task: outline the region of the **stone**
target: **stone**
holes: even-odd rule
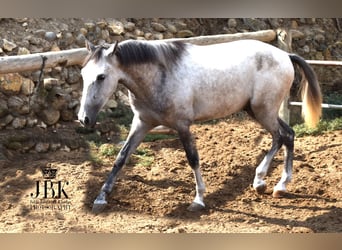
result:
[[[101,29],[105,29],[107,26],[107,22],[103,21],[100,21],[95,24]]]
[[[68,69],[67,82],[70,84],[78,83],[80,79],[81,75],[80,73],[80,69],[77,67],[69,67]]]
[[[128,22],[124,25],[124,29],[130,32],[134,31],[135,28],[135,24],[131,22]]]
[[[43,153],[48,152],[50,145],[49,143],[38,142],[35,146],[35,151],[39,153]]]
[[[178,38],[182,38],[193,37],[194,35],[194,33],[192,31],[188,30],[182,30],[178,31],[176,35]]]
[[[65,109],[60,111],[61,119],[64,121],[73,121],[75,117],[74,116],[74,112],[71,110]]]
[[[44,88],[47,90],[51,90],[54,86],[58,85],[59,80],[56,78],[46,78],[43,80]]]
[[[156,31],[161,32],[165,32],[167,29],[165,26],[159,23],[153,22],[152,24],[151,22],[151,27]]]
[[[40,112],[40,116],[43,122],[48,125],[53,125],[53,124],[57,123],[60,117],[60,112],[58,110],[50,109],[46,109]]]
[[[318,42],[319,43],[323,43],[325,40],[325,36],[322,34],[317,34],[316,36],[315,34],[314,40]]]
[[[160,40],[164,39],[164,37],[162,33],[157,33],[153,34],[153,39],[156,40]]]
[[[144,36],[145,33],[141,30],[140,29],[136,29],[135,31],[134,29],[134,35],[137,36]]]
[[[42,38],[45,36],[46,30],[42,29],[37,29],[39,30],[34,31],[34,35],[37,36],[41,37]]]
[[[166,25],[167,28],[169,32],[173,34],[177,33],[177,29],[176,26],[170,23]]]
[[[10,96],[7,103],[8,107],[11,112],[18,112],[24,104],[24,100],[18,96]]]
[[[46,32],[44,36],[45,39],[50,42],[54,41],[58,38],[57,37],[56,33],[49,31],[50,32]]]
[[[26,126],[32,128],[30,127],[34,127],[37,123],[38,125],[38,119],[34,118],[28,117],[26,121]]]
[[[94,31],[96,26],[94,23],[92,23],[88,22],[90,23],[85,23],[84,25],[88,32],[89,31]]]
[[[0,119],[0,127],[4,127],[6,126],[13,121],[14,117],[10,114],[9,114],[3,118]]]
[[[26,55],[30,54],[30,52],[27,48],[23,47],[19,47],[17,54],[18,55]]]
[[[118,104],[115,100],[111,99],[106,103],[106,107],[109,108],[114,109],[112,108],[117,108]]]
[[[25,126],[27,122],[25,118],[17,117],[13,119],[12,123],[12,127],[16,129],[23,129]]]
[[[109,24],[108,28],[111,35],[122,35],[124,32],[124,25],[120,22],[117,22]]]
[[[107,30],[102,30],[101,33],[102,40],[103,38],[106,42],[110,43],[111,42],[110,37],[109,31]],[[85,43],[86,42],[83,42],[83,47]]]
[[[59,149],[60,147],[61,149],[61,144],[59,143],[52,143],[50,146],[50,150],[53,151],[55,151]]]
[[[32,80],[28,78],[24,78],[22,84],[21,89],[21,93],[27,96],[27,95],[31,95],[33,93],[35,85],[33,81]]]
[[[0,75],[0,91],[6,94],[11,94],[9,95],[18,94],[20,92],[23,80],[23,77],[16,73],[12,73],[8,74]]]
[[[3,39],[3,48],[4,50],[9,52],[13,51],[13,48],[14,50],[17,46],[16,44],[12,42],[7,40],[8,39]]]
[[[0,118],[1,118],[8,114],[9,112],[8,105],[7,107],[7,102],[5,100],[1,99],[0,100]]]
[[[227,21],[229,22],[227,23],[229,28],[236,28],[237,26],[237,22],[235,18],[231,18]]]

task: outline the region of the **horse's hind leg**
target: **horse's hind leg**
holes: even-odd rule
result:
[[[199,165],[199,159],[198,152],[196,148],[195,144],[188,126],[177,129],[179,134],[180,139],[183,145],[189,163],[193,171],[196,183],[196,195],[194,200],[190,206],[188,208],[189,211],[198,211],[204,208],[205,206],[203,199],[204,199],[205,185],[202,178]]]
[[[271,162],[277,152],[278,152],[282,145],[285,145],[285,159],[284,164],[285,164],[281,179],[278,184],[274,187],[273,194],[274,197],[279,197],[283,196],[286,191],[286,184],[291,181],[292,175],[293,150],[294,148],[294,131],[283,121],[279,118],[277,118],[275,123],[265,123],[266,119],[262,119],[258,120],[267,130],[271,132],[272,136],[272,146],[270,151],[266,155],[263,160],[256,169],[256,174],[253,182],[253,186],[255,190],[259,193],[263,193],[266,189],[266,184],[264,180],[263,180],[266,175],[269,168]]]
[[[278,152],[282,145],[282,142],[281,137],[278,132],[272,133],[272,146],[270,150],[266,155],[262,161],[258,166],[256,169],[255,177],[253,183],[253,187],[259,194],[263,193],[266,189],[266,183],[264,179],[268,171],[270,164],[274,157],[277,152]]]
[[[282,141],[285,146],[284,165],[284,167],[280,181],[277,184],[274,188],[273,193],[273,197],[282,197],[286,192],[286,185],[291,181],[292,177],[293,158],[294,144],[294,138],[295,134],[293,130],[283,121],[279,118],[278,119],[280,126],[279,130]]]

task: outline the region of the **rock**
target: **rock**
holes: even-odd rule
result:
[[[229,28],[236,28],[237,26],[237,22],[235,18],[231,18],[227,21],[229,22],[227,23]]]
[[[30,52],[27,48],[23,47],[19,47],[17,55],[26,55],[30,54]]]
[[[6,51],[10,52],[18,46],[16,44],[12,42],[7,40],[8,39],[3,39],[3,49]]]
[[[1,99],[0,100],[0,118],[1,118],[8,114],[9,112],[8,105],[7,107],[7,102],[5,100]]]
[[[95,24],[101,29],[105,29],[107,26],[107,22],[103,21],[100,21]]]
[[[39,153],[43,153],[48,152],[50,146],[49,143],[38,142],[35,146],[35,151]]]
[[[182,38],[193,37],[194,35],[194,33],[192,31],[188,30],[182,30],[178,31],[176,35],[178,38]]]
[[[25,118],[16,117],[12,122],[12,124],[13,128],[18,129],[23,129],[25,127],[26,123],[27,122]]]
[[[94,23],[92,23],[88,22],[90,23],[85,23],[84,25],[88,32],[89,31],[94,31],[96,26]]]
[[[106,103],[106,107],[109,108],[114,109],[112,108],[117,108],[118,104],[115,100],[111,99]]]
[[[102,29],[101,34],[102,40],[103,38],[106,42],[110,43],[111,42],[110,35],[108,30],[103,30]],[[85,42],[84,40],[83,45],[84,47]]]
[[[80,79],[81,75],[80,76],[80,71],[78,67],[69,67],[68,72],[67,78],[67,82],[70,84],[78,83]]]
[[[19,94],[19,92],[20,92],[23,80],[23,77],[16,73],[9,73],[11,74],[0,75],[0,91],[6,94]]]
[[[66,31],[63,35],[63,36],[60,42],[61,47],[67,47],[74,43],[75,40],[72,34],[73,33],[67,32]]]
[[[47,41],[51,42],[56,40],[57,38],[57,37],[56,33],[49,31],[51,32],[46,32],[44,37]]]
[[[47,31],[43,29],[39,29],[35,31],[34,30],[34,35],[37,36],[41,37],[42,38],[43,38],[46,32]]]
[[[166,25],[167,28],[169,32],[173,34],[177,33],[177,29],[176,26],[170,23]]]
[[[34,118],[28,117],[26,122],[26,126],[32,128],[30,127],[34,127],[38,122],[38,119]]]
[[[71,110],[63,109],[65,110],[60,111],[61,119],[64,121],[73,121],[75,117],[74,116],[74,112]]]
[[[162,33],[157,33],[153,34],[153,39],[156,40],[160,40],[164,39],[164,37]]]
[[[314,40],[318,42],[319,43],[323,43],[325,40],[325,36],[322,34],[317,34],[316,36],[315,34]]]
[[[13,113],[19,113],[20,111],[20,110],[24,104],[24,100],[18,96],[12,96],[10,97],[9,98],[7,103],[9,110]]]
[[[45,89],[47,90],[51,90],[54,86],[58,85],[59,80],[56,78],[45,78],[43,82],[44,86]]]
[[[46,109],[42,111],[41,110],[40,116],[43,122],[48,125],[52,125],[58,122],[58,121],[60,117],[60,112],[58,110],[50,109]]]
[[[131,22],[129,22],[124,25],[124,29],[128,31],[129,32],[130,32],[134,31],[135,27],[135,24]]]
[[[120,22],[117,22],[109,24],[108,28],[111,35],[122,35],[124,32],[124,25]]]
[[[50,146],[50,150],[53,151],[55,151],[59,149],[60,147],[61,149],[61,144],[59,143],[52,143]]]
[[[21,89],[21,93],[27,96],[27,95],[31,95],[33,93],[35,85],[33,81],[32,80],[28,78],[24,78],[22,84]]]
[[[141,30],[140,29],[136,29],[135,31],[134,29],[134,36],[144,36],[145,33]]]
[[[159,23],[153,22],[152,24],[151,22],[151,27],[156,31],[161,32],[165,32],[167,29],[165,26]]]
[[[0,119],[0,127],[4,127],[6,126],[13,121],[14,117],[10,114],[9,114],[3,118]]]

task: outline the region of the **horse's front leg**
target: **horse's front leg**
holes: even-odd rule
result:
[[[196,148],[195,143],[189,130],[189,129],[188,125],[187,127],[179,129],[178,130],[179,136],[182,143],[184,147],[188,161],[194,173],[194,175],[196,183],[196,195],[194,200],[190,206],[188,208],[189,211],[197,211],[201,210],[205,207],[204,200],[205,185],[203,181],[202,176],[200,171],[199,160],[198,152]]]
[[[94,202],[92,212],[98,213],[102,211],[105,207],[107,203],[106,197],[112,190],[116,180],[118,174],[126,162],[129,157],[135,150],[144,138],[146,134],[152,127],[147,124],[139,119],[138,116],[134,116],[131,129],[127,139],[124,145],[120,151],[117,157],[113,167],[106,181],[103,185],[97,197]]]

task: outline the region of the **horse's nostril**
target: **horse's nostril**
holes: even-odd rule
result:
[[[88,117],[85,117],[84,120],[84,124],[86,125],[90,124],[88,123],[90,122]]]

